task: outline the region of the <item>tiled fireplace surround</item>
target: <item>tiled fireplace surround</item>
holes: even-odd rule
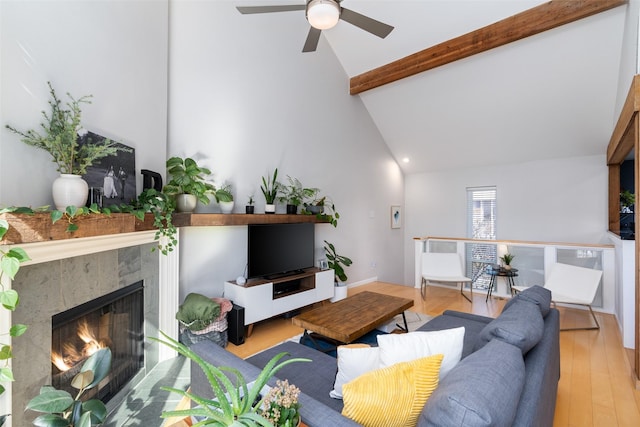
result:
[[[28,324],[27,334],[13,340],[13,354],[12,365],[16,380],[5,395],[5,407],[11,407],[10,426],[28,425],[37,414],[31,411],[23,412],[27,402],[37,394],[41,385],[50,384],[51,316],[141,280],[144,284],[145,337],[157,336],[159,328],[175,337],[178,333],[175,318],[178,302],[178,251],[166,256],[151,251],[153,244],[153,232],[140,232],[120,235],[68,240],[38,244],[21,245],[33,260],[22,268],[11,285],[20,295],[20,303],[10,322]],[[145,339],[145,361],[143,370],[106,406],[113,407],[159,362],[173,356],[167,348]]]

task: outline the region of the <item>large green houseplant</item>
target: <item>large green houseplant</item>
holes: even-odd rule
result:
[[[178,342],[161,332],[163,338],[153,338],[153,340],[162,343],[182,355],[197,363],[203,371],[210,383],[215,398],[211,399],[196,395],[192,392],[170,387],[162,387],[163,390],[169,391],[188,398],[197,405],[191,409],[167,411],[162,413],[162,418],[179,417],[195,417],[200,420],[194,427],[207,425],[222,426],[273,426],[270,422],[260,414],[260,410],[263,398],[260,393],[270,379],[283,367],[291,363],[311,361],[309,359],[293,358],[279,362],[288,353],[280,353],[270,360],[253,383],[248,385],[242,374],[236,369],[228,367],[217,367],[202,359],[199,355],[183,344]],[[233,383],[225,373],[229,373],[236,379]]]
[[[79,135],[83,130],[81,124],[81,103],[89,104],[91,95],[86,96],[76,99],[67,93],[70,100],[65,107],[57,96],[55,91],[50,82],[48,82],[51,98],[49,102],[51,113],[41,111],[45,120],[41,123],[42,133],[34,130],[21,131],[10,125],[5,127],[21,137],[21,141],[31,146],[47,151],[52,157],[58,171],[61,175],[53,184],[53,197],[57,209],[64,210],[69,204],[77,207],[84,206],[88,195],[88,185],[81,177],[95,161],[104,157],[116,154],[118,150],[115,142],[107,139],[101,142],[79,144]]]
[[[116,154],[118,149],[115,142],[107,139],[100,143],[78,144],[79,133],[83,131],[81,124],[81,104],[90,104],[92,95],[87,95],[77,99],[66,93],[70,100],[66,105],[67,109],[63,106],[50,82],[48,83],[51,98],[48,102],[52,111],[48,114],[42,111],[45,122],[41,123],[43,134],[33,129],[23,132],[9,125],[5,127],[23,138],[22,142],[46,151],[53,157],[53,161],[57,166],[57,171],[63,174],[71,174],[82,175],[86,173],[87,167],[92,165],[95,161],[104,157]]]
[[[195,160],[190,158],[171,157],[166,163],[167,171],[170,177],[170,179],[163,189],[163,193],[176,198],[177,207],[178,211],[183,212],[193,211],[195,207],[194,199],[205,205],[209,204],[210,200],[209,195],[215,195],[215,188],[213,184],[207,182],[206,177],[212,173],[208,168],[199,166]],[[184,195],[191,195],[191,198],[181,197]],[[188,199],[192,199],[189,203]]]

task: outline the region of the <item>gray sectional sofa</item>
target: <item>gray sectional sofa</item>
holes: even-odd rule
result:
[[[418,426],[552,426],[553,422],[560,369],[559,344],[559,312],[550,306],[550,291],[535,285],[511,299],[496,319],[454,311],[446,311],[421,327],[421,331],[441,330],[465,326],[462,359],[440,383],[425,405],[418,421]],[[286,342],[244,360],[237,357],[211,342],[200,342],[191,347],[210,362],[218,366],[232,366],[238,369],[248,378],[256,377],[263,366],[277,353],[284,351],[295,357],[312,358],[312,363],[297,363],[286,366],[278,373],[278,377],[287,379],[301,389],[302,418],[310,427],[353,426],[357,424],[341,415],[343,401],[330,398],[329,393],[333,388],[337,366],[336,359],[306,346],[293,342]],[[191,372],[191,388],[196,394],[210,395],[211,391],[206,379],[197,365],[193,364]]]

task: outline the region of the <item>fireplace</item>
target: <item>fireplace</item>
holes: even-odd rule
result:
[[[28,252],[32,258],[41,261],[23,266],[11,285],[20,295],[20,305],[12,315],[12,323],[28,325],[28,332],[12,341],[14,381],[10,392],[2,395],[11,397],[9,410],[2,412],[12,414],[10,418],[13,427],[30,425],[38,414],[25,409],[27,402],[39,393],[41,386],[53,384],[54,371],[51,360],[53,321],[54,317],[71,309],[116,293],[136,283],[143,286],[143,310],[133,310],[137,315],[142,311],[144,333],[125,331],[127,335],[139,335],[138,349],[143,349],[143,356],[133,364],[143,365],[139,372],[126,384],[120,386],[119,392],[108,401],[106,409],[110,412],[126,402],[130,394],[158,362],[174,356],[166,352],[164,347],[147,338],[159,336],[159,330],[172,331],[172,336],[177,337],[177,324],[175,317],[178,305],[177,279],[173,279],[170,283],[165,279],[177,277],[177,264],[165,264],[170,260],[177,262],[177,250],[168,258],[150,250],[155,246],[152,233],[143,239],[138,238],[138,232],[110,237],[100,244],[91,239],[70,239],[66,241],[43,244],[43,252],[39,253],[32,247]],[[127,246],[85,254],[80,253],[107,246],[113,247],[122,244]],[[116,364],[115,355],[111,372]],[[78,393],[74,389],[72,397]]]
[[[144,367],[144,294],[143,281],[131,285],[72,308],[52,316],[51,371],[51,383],[55,388],[65,390],[72,394],[77,393],[70,385],[72,379],[79,371],[87,358],[101,348],[110,348],[112,353],[112,363],[109,375],[98,386],[84,393],[85,398],[97,398],[106,403]]]

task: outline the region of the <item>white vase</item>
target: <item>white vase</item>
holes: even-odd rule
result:
[[[67,206],[83,207],[86,204],[88,196],[88,184],[80,175],[68,174],[62,174],[53,182],[52,189],[53,200],[57,210],[64,211]]]
[[[275,212],[275,204],[266,204],[265,207],[265,213],[268,214],[274,214]]]
[[[230,214],[233,210],[234,205],[234,201],[232,201],[226,202],[223,201],[219,202],[220,207],[223,214]]]
[[[176,207],[177,211],[185,213],[194,211],[197,205],[197,199],[195,195],[189,194],[180,194],[176,196]]]

